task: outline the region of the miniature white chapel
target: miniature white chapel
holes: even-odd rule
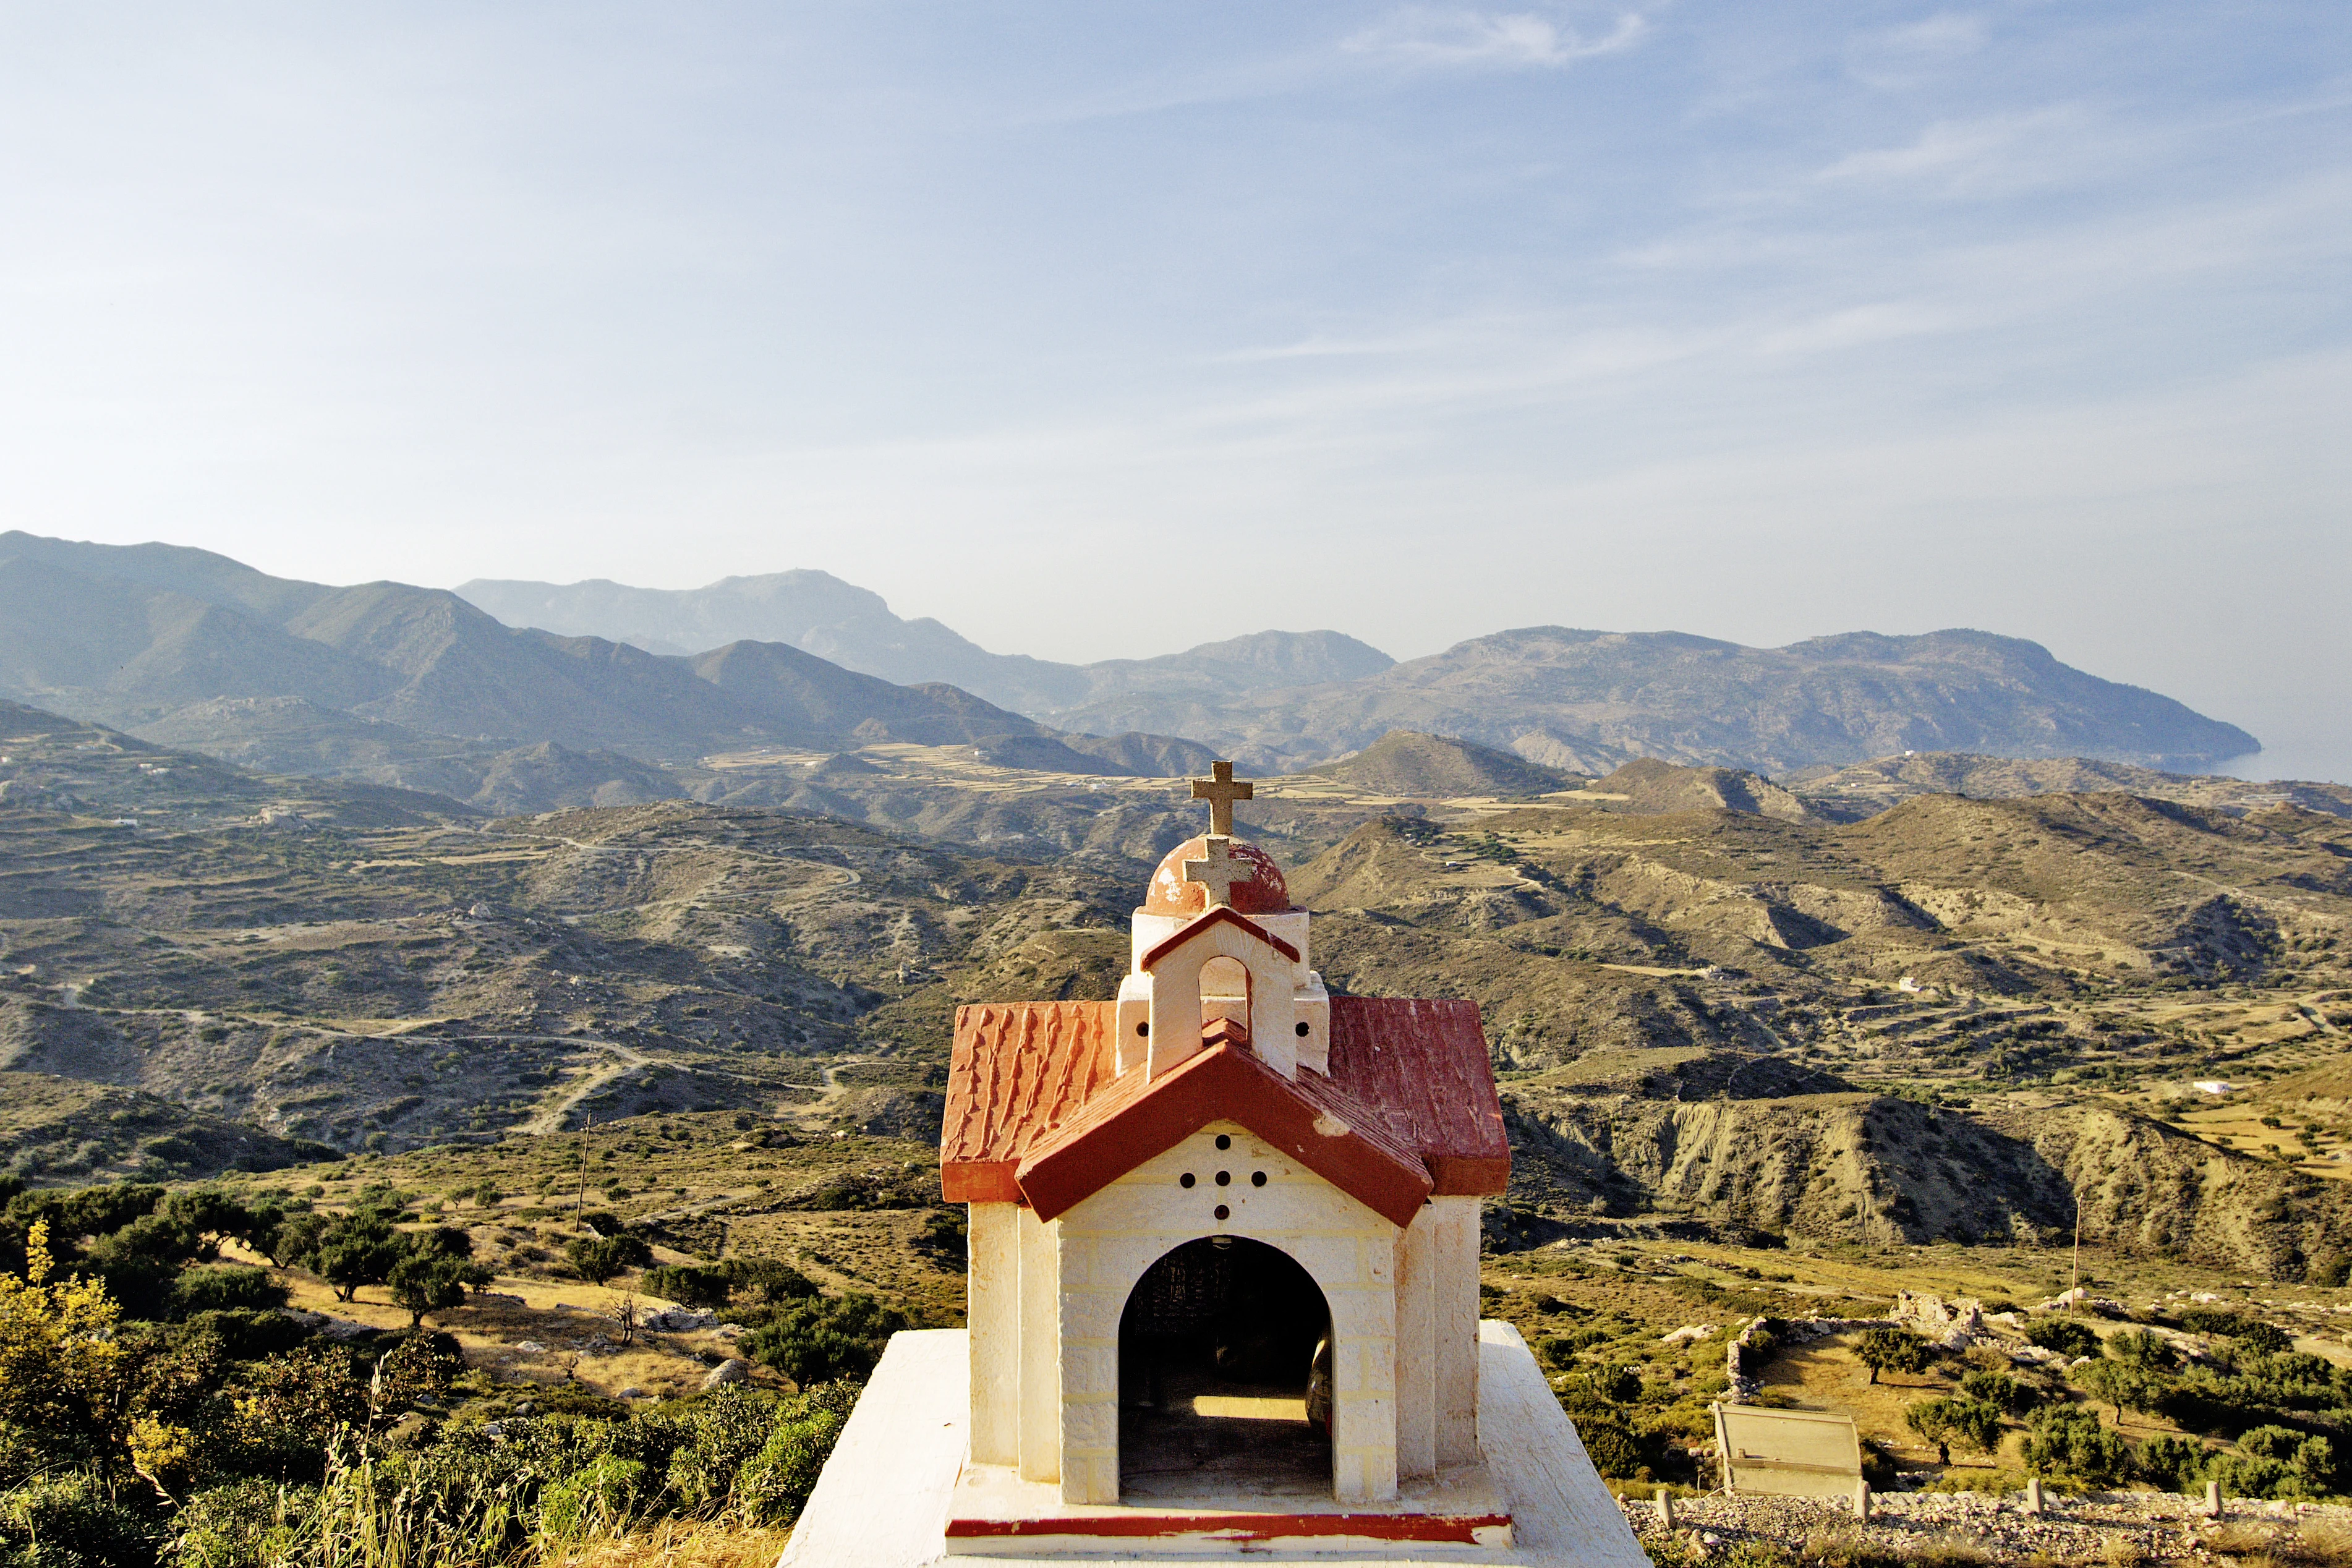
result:
[[[957,1015],[941,1152],[945,1197],[969,1205],[969,1447],[945,1530],[948,1551],[1007,1551],[1019,1536],[1079,1552],[1090,1531],[1123,1556],[1215,1527],[1259,1540],[1315,1536],[1508,1547],[1511,1516],[1487,1479],[1480,1448],[1479,1207],[1507,1184],[1510,1154],[1478,1012],[1474,1003],[1329,995],[1310,958],[1310,923],[1270,856],[1233,837],[1234,805],[1253,793],[1223,761],[1192,790],[1211,804],[1211,831],[1167,854],[1132,919],[1131,967],[1114,1001],[966,1005]]]

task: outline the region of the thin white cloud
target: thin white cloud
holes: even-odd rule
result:
[[[2024,113],[1931,123],[1906,145],[1852,153],[1822,170],[1817,176],[1822,183],[1923,187],[1946,196],[1985,197],[2071,183],[2108,162],[2104,151],[2084,137],[2085,117],[2078,109],[2058,107]]]
[[[1756,342],[1759,353],[1774,356],[1832,352],[1949,331],[1958,324],[1948,311],[1906,301],[1891,301],[1838,309],[1767,331]]]
[[[1985,34],[1985,19],[1982,16],[1944,12],[1884,35],[1882,47],[1893,52],[1945,57],[1971,53],[1981,47]]]
[[[1988,32],[1986,19],[1979,15],[1953,12],[1940,12],[1903,26],[1863,32],[1850,39],[1846,50],[1848,68],[1856,79],[1885,91],[1916,86],[1983,48]]]
[[[1631,47],[1648,31],[1648,22],[1638,11],[1619,12],[1605,30],[1592,34],[1534,12],[1500,12],[1415,5],[1397,11],[1380,23],[1342,41],[1345,52],[1386,58],[1414,66],[1458,68],[1555,68]]]

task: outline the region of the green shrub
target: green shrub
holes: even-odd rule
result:
[[[687,1440],[671,1454],[666,1479],[669,1493],[683,1509],[710,1516],[724,1511],[731,1499],[737,1475],[766,1445],[776,1426],[776,1411],[765,1396],[750,1393],[739,1384],[730,1384],[695,1403],[686,1414]]]
[[[2164,1490],[2186,1493],[2202,1483],[2206,1455],[2202,1446],[2189,1439],[2168,1434],[2157,1434],[2140,1441],[2135,1452],[2134,1468],[2139,1478]]]
[[[1979,1399],[1937,1396],[1915,1402],[1906,1410],[1906,1423],[1923,1438],[1941,1448],[1956,1439],[1980,1453],[1990,1454],[1998,1447],[2000,1436],[2000,1412],[1999,1406]]]
[[[1635,1479],[1644,1467],[1640,1443],[1631,1430],[1614,1420],[1588,1418],[1578,1423],[1577,1431],[1590,1458],[1601,1476],[1622,1479]]]
[[[2305,1478],[2291,1465],[2262,1457],[2222,1453],[2213,1457],[2205,1467],[2204,1479],[2219,1482],[2225,1496],[2266,1500],[2302,1500],[2313,1496]]]
[[[351,1301],[360,1287],[383,1283],[393,1268],[408,1251],[407,1240],[381,1212],[363,1208],[328,1223],[303,1264],[329,1284],[339,1300]]]
[[[856,1293],[838,1299],[819,1297],[791,1304],[744,1338],[743,1346],[750,1357],[774,1367],[803,1388],[845,1378],[863,1379],[872,1372],[890,1335],[910,1326],[905,1313],[866,1294]]]
[[[2029,1322],[2025,1335],[2030,1342],[2070,1357],[2099,1354],[2100,1342],[2096,1332],[2069,1317],[2041,1317]]]
[[[1870,1370],[1870,1383],[1876,1384],[1882,1373],[1915,1373],[1926,1368],[1930,1355],[1930,1346],[1917,1335],[1901,1328],[1880,1326],[1865,1330],[1855,1342],[1854,1353]]]
[[[1963,1374],[1960,1381],[1961,1391],[1969,1397],[2011,1412],[2023,1411],[2033,1404],[2038,1396],[2032,1388],[2008,1373],[1997,1371],[1973,1370]]]
[[[2002,1496],[2015,1493],[2022,1489],[2025,1478],[2015,1472],[2005,1470],[1988,1470],[1973,1468],[1957,1468],[1943,1474],[1916,1483],[1918,1490],[1934,1493]]]
[[[576,1238],[566,1244],[566,1257],[575,1270],[586,1280],[601,1285],[627,1268],[651,1263],[651,1249],[640,1237],[624,1234]]]
[[[2327,1438],[2272,1424],[2247,1430],[2238,1438],[2242,1456],[2218,1455],[2208,1468],[2208,1478],[2221,1480],[2225,1490],[2234,1495],[2269,1499],[2308,1499],[2326,1495],[2336,1489],[2336,1459],[2333,1444]]]
[[[799,1269],[774,1258],[731,1258],[723,1264],[735,1292],[756,1296],[762,1301],[771,1305],[820,1295],[819,1287]]]
[[[637,1513],[645,1495],[646,1468],[643,1462],[603,1453],[546,1486],[540,1494],[540,1532],[544,1539],[564,1542],[620,1533]]]
[[[285,1305],[290,1292],[282,1285],[273,1281],[265,1268],[240,1266],[216,1266],[186,1268],[179,1274],[173,1291],[175,1315],[183,1317],[200,1312],[236,1310],[271,1311]]]
[[[2132,1457],[2131,1446],[2119,1434],[2101,1425],[2095,1412],[2080,1406],[2047,1406],[2034,1415],[2023,1454],[2029,1471],[2034,1475],[2071,1477],[2096,1489],[2121,1485],[2130,1478]]]
[[[859,1389],[852,1384],[835,1383],[821,1385],[785,1405],[763,1447],[740,1471],[735,1489],[736,1510],[746,1522],[755,1525],[789,1524],[805,1505],[824,1465],[855,1406]]]
[[[720,1310],[730,1304],[734,1288],[734,1279],[723,1265],[681,1265],[654,1268],[646,1270],[642,1282],[644,1290],[650,1295],[676,1301],[686,1307]]]
[[[2292,1338],[2270,1323],[2220,1309],[2192,1308],[2179,1314],[2182,1327],[2191,1332],[2233,1340],[2243,1352],[2254,1354],[2273,1354],[2292,1349]]]
[[[451,1257],[433,1255],[420,1250],[402,1258],[391,1267],[385,1280],[395,1303],[409,1313],[411,1330],[420,1327],[427,1315],[454,1309],[464,1304],[468,1280],[475,1277],[478,1267]]]
[[[2145,1330],[2128,1330],[2116,1334],[2105,1341],[2105,1354],[2142,1372],[2160,1372],[2168,1370],[2174,1364],[2175,1357],[2169,1345],[2158,1336]]]
[[[272,1568],[288,1558],[317,1505],[316,1487],[292,1486],[249,1478],[203,1491],[191,1498],[176,1517],[173,1538],[173,1562],[184,1568]]]
[[[312,1338],[312,1331],[276,1310],[236,1309],[199,1311],[186,1319],[186,1332],[197,1335],[209,1335],[220,1341],[223,1354],[231,1361],[253,1362],[289,1352]]]
[[[152,1568],[163,1542],[163,1534],[146,1517],[110,1497],[108,1489],[94,1476],[86,1472],[39,1477],[0,1495],[0,1548],[8,1554],[0,1561],[30,1568]]]

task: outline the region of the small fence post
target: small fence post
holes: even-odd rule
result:
[[[2224,1516],[2224,1504],[2221,1486],[2217,1480],[2209,1480],[2206,1484],[2205,1509],[2208,1517],[2220,1521]]]
[[[2039,1478],[2030,1478],[2026,1480],[2024,1510],[2027,1514],[2040,1516],[2044,1510],[2042,1488]]]
[[[1663,1487],[1657,1489],[1655,1496],[1655,1506],[1658,1518],[1662,1525],[1670,1531],[1675,1527],[1674,1498],[1670,1490]]]
[[[1867,1521],[1872,1517],[1873,1506],[1871,1487],[1866,1479],[1857,1479],[1853,1500],[1855,1518],[1859,1521]]]

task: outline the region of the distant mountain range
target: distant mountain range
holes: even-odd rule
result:
[[[116,547],[0,533],[0,693],[39,708],[263,768],[402,784],[484,803],[617,804],[675,793],[652,764],[689,761],[712,750],[768,743],[829,751],[890,741],[932,745],[1023,739],[1052,745],[1055,731],[944,683],[905,686],[848,669],[785,644],[736,641],[687,657],[661,656],[610,640],[510,628],[449,592],[383,582],[342,588],[277,579],[211,552],[158,544]],[[1134,772],[1121,758],[1166,749],[1165,737],[1120,737],[1100,742],[1097,772]]]
[[[805,570],[727,579],[693,590],[647,590],[601,580],[564,584],[477,579],[459,585],[456,594],[509,626],[535,627],[565,636],[597,636],[659,653],[685,654],[738,640],[783,643],[849,668],[900,682],[946,681],[1024,714],[1073,713],[1119,701],[1222,700],[1255,692],[1356,680],[1384,671],[1396,662],[1379,649],[1334,631],[1265,632],[1150,658],[1112,660],[1081,666],[988,652],[933,618],[905,620],[892,614],[883,597],[824,573]]]
[[[878,596],[817,572],[730,579],[703,590],[666,594],[610,584],[468,584],[460,594],[384,582],[341,588],[275,578],[209,552],[167,545],[110,546],[0,533],[0,696],[252,766],[435,791],[490,811],[631,802],[678,793],[665,771],[710,753],[768,745],[835,752],[889,742],[966,746],[1007,766],[1153,777],[1196,770],[1211,750],[1264,772],[1291,772],[1347,756],[1399,730],[1454,737],[1557,770],[1600,775],[1642,757],[1770,773],[1847,764],[1915,749],[2022,757],[2087,756],[2188,770],[2258,750],[2254,737],[2161,696],[2071,669],[2034,644],[1964,630],[1899,638],[1857,633],[1764,650],[1675,633],[1621,634],[1546,627],[1501,632],[1404,664],[1338,632],[1264,632],[1158,658],[1074,666],[987,652],[935,622],[899,620]]]
[[[1544,626],[1496,633],[1404,664],[1338,632],[1263,633],[1158,658],[1075,666],[987,652],[933,619],[901,620],[879,596],[820,572],[728,578],[701,589],[661,592],[607,583],[468,582],[457,593],[508,623],[685,651],[713,639],[752,637],[781,642],[891,680],[947,680],[1007,709],[1070,731],[1185,735],[1261,769],[1291,770],[1345,754],[1399,730],[1457,736],[1571,772],[1606,773],[1638,756],[1774,773],[1921,750],[2021,757],[2097,756],[2158,768],[2206,767],[2260,749],[2253,736],[2160,695],[2074,670],[2032,642],[1960,629],[1905,637],[1855,632],[1767,650],[1678,633],[1612,633]]]

